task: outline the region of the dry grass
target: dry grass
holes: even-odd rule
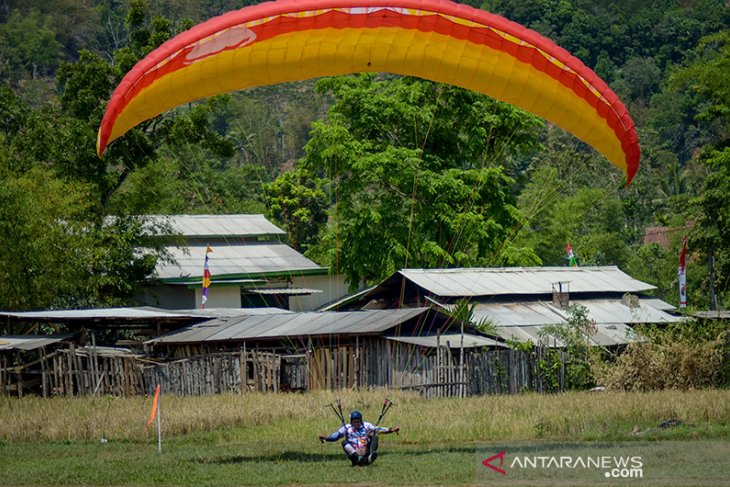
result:
[[[634,426],[643,429],[655,426],[663,420],[676,418],[687,424],[707,429],[717,426],[727,429],[730,424],[730,390],[696,390],[692,391],[624,392],[575,392],[552,395],[481,396],[464,399],[423,400],[418,395],[380,391],[366,392],[344,392],[340,397],[345,410],[357,408],[364,412],[367,420],[376,421],[386,393],[396,404],[384,422],[387,426],[397,424],[409,434],[400,436],[399,443],[462,442],[545,439],[626,439]],[[182,398],[162,396],[161,407],[164,434],[168,437],[224,431],[227,435],[239,435],[243,438],[274,438],[278,441],[301,441],[301,437],[331,432],[338,426],[336,416],[324,406],[336,398],[332,393],[267,395],[253,394]],[[0,398],[0,441],[64,441],[110,439],[117,441],[149,441],[155,428],[144,429],[152,404],[151,397],[119,398],[66,398],[42,399],[29,397],[20,399]]]
[[[625,352],[620,355],[614,363],[600,362],[593,367],[597,382],[612,390],[645,391],[667,389],[688,389],[713,387],[722,383],[723,370],[727,367],[726,357],[730,350],[730,330],[721,331],[714,339],[699,340],[692,338],[675,337],[668,333],[655,335],[650,342],[637,342],[629,344]]]

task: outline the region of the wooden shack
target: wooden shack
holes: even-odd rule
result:
[[[438,310],[424,307],[398,310],[374,310],[347,312],[271,313],[223,318],[193,325],[147,342],[154,358],[167,360],[165,364],[147,366],[145,374],[147,384],[160,383],[169,391],[180,395],[217,393],[221,392],[334,390],[346,388],[384,387],[416,390],[427,396],[462,396],[484,393],[504,393],[546,389],[540,377],[537,354],[506,349],[505,344],[480,332],[471,325],[454,319]],[[488,372],[492,369],[503,371],[502,375]]]

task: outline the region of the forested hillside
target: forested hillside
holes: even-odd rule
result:
[[[465,2],[519,22],[552,39],[597,72],[623,100],[638,128],[642,154],[640,169],[631,186],[603,156],[564,131],[524,111],[473,92],[418,79],[384,74],[365,74],[267,86],[221,96],[179,108],[144,123],[114,142],[101,160],[96,155],[96,133],[111,92],[127,71],[157,45],[204,19],[256,2],[241,0],[0,0],[0,310],[127,304],[161,257],[142,234],[143,214],[263,212],[288,232],[290,244],[321,264],[346,275],[353,285],[376,282],[401,267],[566,265],[565,244],[570,242],[580,265],[616,265],[635,277],[657,286],[657,296],[676,304],[678,254],[682,238],[688,237],[688,290],[690,306],[702,309],[727,306],[730,290],[730,10],[725,0],[639,1],[497,0]],[[668,246],[643,243],[647,227],[667,226]],[[141,245],[152,249],[147,256],[135,252]]]

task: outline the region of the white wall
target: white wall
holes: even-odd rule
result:
[[[241,308],[241,291],[240,286],[233,286],[211,286],[208,291],[207,301],[205,305],[206,308]],[[195,307],[199,309],[202,303],[202,287],[195,289]]]
[[[322,290],[323,292],[305,296],[292,296],[289,300],[291,311],[309,311],[314,310],[326,304],[336,300],[347,294],[348,288],[343,276],[339,275],[336,276],[325,275],[321,276],[308,276],[294,277],[292,283],[294,288],[305,288]]]

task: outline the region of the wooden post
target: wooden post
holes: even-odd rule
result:
[[[462,320],[461,324],[460,345],[460,356],[459,379],[460,383],[459,390],[459,397],[464,398],[466,389],[464,382],[465,377],[464,364],[464,325]]]
[[[67,369],[67,382],[66,395],[73,396],[74,392],[73,383],[73,359],[72,357],[74,353],[74,346],[71,342],[70,348],[66,355]]]
[[[353,385],[355,389],[358,389],[360,385],[360,354],[359,339],[359,335],[356,335],[355,347],[354,358],[354,371],[353,369],[354,374]]]
[[[45,350],[44,346],[39,349],[39,354],[41,369],[41,381],[42,395],[43,399],[48,397],[48,390],[46,382],[47,376],[47,367]]]
[[[436,371],[435,381],[437,384],[442,382],[441,371],[441,355],[440,334],[437,330],[436,341],[437,346],[436,349]],[[441,393],[440,387],[437,386],[435,393],[436,393],[436,397],[440,397]]]

